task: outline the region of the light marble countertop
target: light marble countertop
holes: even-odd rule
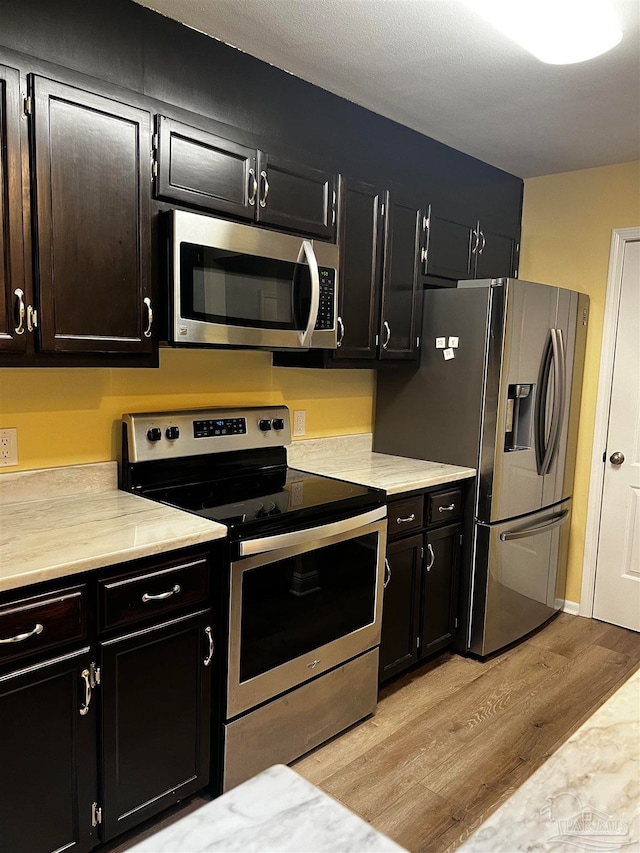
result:
[[[127,853],[212,853],[218,851],[245,853],[322,853],[368,853],[405,850],[285,765],[275,765],[214,800],[126,847]]]
[[[548,853],[578,853],[582,850],[611,850],[640,851],[640,671],[637,671],[458,849],[455,853],[515,853],[519,851],[544,851]]]
[[[0,591],[58,578],[225,537],[227,532],[225,526],[117,489],[117,464],[113,462],[3,474],[0,478]]]
[[[306,471],[381,489],[388,495],[395,495],[470,478],[476,475],[476,469],[372,452],[372,434],[362,434],[293,442],[288,448],[288,462],[290,466]]]

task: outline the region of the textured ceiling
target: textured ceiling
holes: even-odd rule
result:
[[[145,5],[354,102],[521,177],[540,175],[629,161],[640,158],[640,3],[636,0],[612,0],[625,30],[621,44],[605,55],[578,65],[547,66],[507,39],[458,0],[145,0]]]

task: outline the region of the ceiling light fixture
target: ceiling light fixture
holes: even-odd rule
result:
[[[616,46],[622,40],[622,32],[612,8],[601,0],[465,0],[467,5],[543,62],[551,64],[570,64],[584,61],[602,54]]]

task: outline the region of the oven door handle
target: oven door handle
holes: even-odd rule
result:
[[[362,514],[339,521],[315,527],[306,528],[302,530],[272,536],[246,540],[239,543],[240,556],[249,556],[282,549],[297,545],[329,538],[333,536],[355,530],[386,517],[386,505]]]
[[[299,341],[300,347],[309,348],[311,339],[316,324],[319,308],[320,290],[319,269],[312,243],[308,240],[303,240],[297,260],[298,264],[302,263],[303,257],[306,257],[310,273],[311,285],[311,295],[309,315],[306,328],[303,332],[299,332]]]

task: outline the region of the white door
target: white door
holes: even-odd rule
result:
[[[624,251],[607,444],[597,562],[593,617],[640,632],[640,242],[626,242]]]

